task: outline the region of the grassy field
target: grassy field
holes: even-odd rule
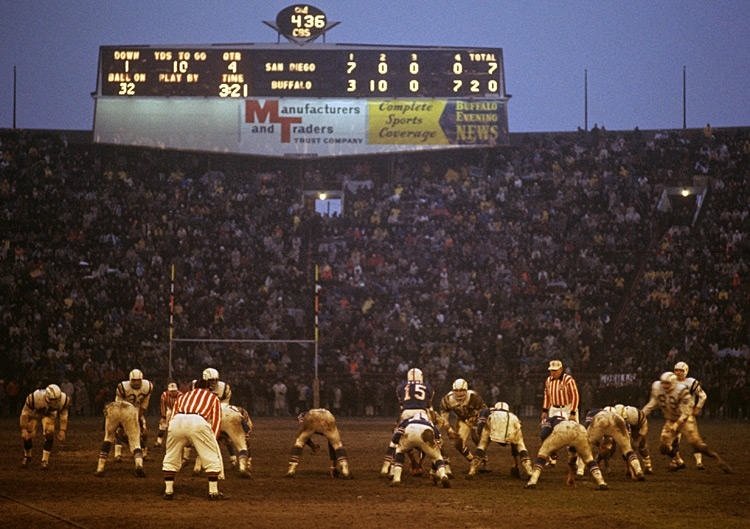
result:
[[[624,462],[616,460],[606,478],[611,490],[595,491],[591,480],[579,481],[574,488],[564,485],[565,468],[545,469],[536,490],[524,490],[522,481],[510,477],[510,450],[493,444],[489,450],[491,472],[471,481],[464,479],[468,464],[449,447],[455,477],[449,490],[433,486],[428,478],[408,477],[402,487],[394,488],[378,474],[393,422],[381,419],[340,418],[339,425],[355,479],[347,481],[329,478],[326,449],[313,455],[307,448],[296,479],[285,479],[286,464],[297,426],[295,418],[256,418],[252,439],[253,479],[245,480],[227,468],[227,478],[219,484],[228,501],[208,502],[206,479],[185,469],[177,475],[174,502],[162,500],[161,452],[153,451],[145,463],[146,479],[134,478],[130,456],[117,465],[110,458],[104,478],[93,477],[103,435],[101,419],[72,417],[67,442],[56,443],[49,471],[40,471],[41,437],[35,439],[33,464],[27,469],[20,469],[22,447],[16,419],[0,418],[0,518],[4,528],[112,528],[136,525],[148,529],[215,528],[388,528],[403,525],[438,528],[539,528],[614,529],[639,528],[696,528],[747,529],[750,525],[750,460],[744,452],[750,433],[749,423],[700,421],[703,438],[734,467],[734,474],[723,474],[709,458],[706,471],[695,470],[689,448],[684,449],[689,468],[676,473],[666,471],[667,458],[659,455],[656,438],[662,420],[652,420],[650,442],[656,470],[644,483],[626,480]],[[534,421],[524,421],[525,439],[533,457],[539,445],[538,426]],[[154,432],[157,421],[152,417],[149,425]]]

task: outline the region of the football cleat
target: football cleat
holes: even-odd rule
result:
[[[536,483],[526,483],[524,487],[526,489],[536,489]]]
[[[451,488],[450,478],[446,475],[440,479],[441,486],[444,488]]]
[[[21,464],[21,468],[27,468],[29,465],[31,461],[31,457],[25,456],[22,460]]]
[[[47,461],[42,461],[40,467],[41,470],[43,471],[47,471],[49,468],[49,462]]]
[[[146,476],[145,472],[143,468],[144,467],[136,467],[134,472],[135,476],[141,478],[145,478]]]
[[[705,466],[701,463],[697,463],[699,464],[696,464],[696,469],[699,470],[705,470]]]
[[[94,476],[99,478],[104,476],[104,471],[95,471]]]
[[[173,500],[174,496],[174,493],[164,493],[163,495],[163,499],[166,500],[170,501]]]
[[[600,483],[599,485],[598,483],[596,490],[603,491],[608,490],[608,485],[605,483]]]
[[[209,493],[208,498],[211,501],[218,501],[225,500],[226,498],[223,493],[219,492],[217,493]]]
[[[674,472],[681,470],[686,468],[685,462],[677,463],[673,461],[669,463],[668,470]]]
[[[121,456],[117,456],[114,458],[114,462],[116,463],[120,463],[122,462],[122,458]]]
[[[718,464],[719,467],[723,472],[728,473],[733,473],[732,469],[727,463],[722,460],[720,460]]]

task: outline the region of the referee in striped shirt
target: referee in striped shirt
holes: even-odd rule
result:
[[[580,400],[577,385],[573,377],[563,371],[563,363],[556,359],[550,362],[548,367],[549,375],[545,380],[544,397],[541,416],[541,423],[544,424],[548,417],[561,416],[572,421],[579,422],[578,414],[579,400]],[[578,457],[576,461],[576,476],[581,477],[586,473],[582,458]],[[557,454],[551,453],[549,462],[552,466],[556,463]]]
[[[576,382],[572,376],[563,372],[563,363],[559,360],[551,360],[548,368],[549,374],[545,381],[544,394],[541,417],[542,424],[549,416],[562,416],[568,419],[578,422],[579,393]]]
[[[174,406],[168,425],[166,444],[166,451],[162,466],[165,484],[164,499],[173,500],[175,475],[181,467],[183,448],[188,444],[192,444],[201,460],[208,478],[209,500],[220,500],[225,498],[218,490],[218,477],[223,467],[223,462],[217,439],[220,433],[221,419],[221,410],[219,398],[208,387],[208,382],[200,378],[196,383],[194,388],[179,397]]]

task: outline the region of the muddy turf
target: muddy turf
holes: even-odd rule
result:
[[[544,470],[536,490],[524,490],[524,482],[510,476],[510,449],[494,444],[488,449],[490,472],[471,480],[464,479],[468,465],[452,447],[448,449],[455,477],[449,489],[434,486],[428,477],[406,477],[402,487],[392,487],[378,474],[393,423],[384,419],[338,418],[354,479],[344,480],[329,478],[327,449],[313,455],[307,447],[295,479],[283,477],[297,425],[296,418],[255,418],[251,441],[252,479],[243,479],[226,464],[226,479],[218,483],[226,501],[209,502],[205,476],[192,476],[192,468],[184,468],[177,476],[174,501],[162,500],[161,451],[151,449],[145,464],[146,478],[134,477],[132,457],[128,454],[120,464],[109,459],[104,478],[93,476],[103,435],[100,418],[71,417],[66,443],[55,443],[49,470],[40,470],[42,437],[35,438],[33,460],[28,469],[21,469],[22,449],[16,418],[0,418],[0,518],[3,528],[117,528],[137,526],[146,529],[219,528],[391,528],[399,526],[441,528],[533,528],[618,529],[641,528],[747,528],[750,518],[750,461],[746,441],[750,436],[750,423],[702,419],[699,424],[705,440],[733,466],[734,474],[724,474],[711,459],[705,458],[706,471],[696,470],[690,447],[683,447],[687,469],[668,473],[666,458],[658,454],[657,435],[663,421],[652,419],[649,437],[656,470],[643,483],[626,480],[624,463],[618,458],[605,476],[611,490],[597,492],[589,479],[578,481],[575,487],[565,486],[565,464]],[[539,445],[538,425],[531,419],[523,420],[526,442],[533,457]],[[151,416],[149,446],[155,439],[156,419]],[[314,437],[325,448],[323,437]]]

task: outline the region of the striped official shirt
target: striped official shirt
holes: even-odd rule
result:
[[[162,393],[160,399],[160,411],[161,417],[167,417],[168,413],[174,408],[177,400],[183,393],[178,391],[174,393],[174,394],[168,390]]]
[[[559,378],[555,379],[550,375],[546,378],[544,393],[543,410],[547,411],[551,407],[556,406],[563,407],[567,407],[572,411],[578,410],[579,402],[579,394],[576,382],[571,375],[564,373]]]
[[[177,398],[173,411],[173,415],[180,414],[197,414],[202,416],[209,424],[217,439],[220,433],[221,417],[221,408],[219,398],[208,389],[200,388],[195,388]]]

